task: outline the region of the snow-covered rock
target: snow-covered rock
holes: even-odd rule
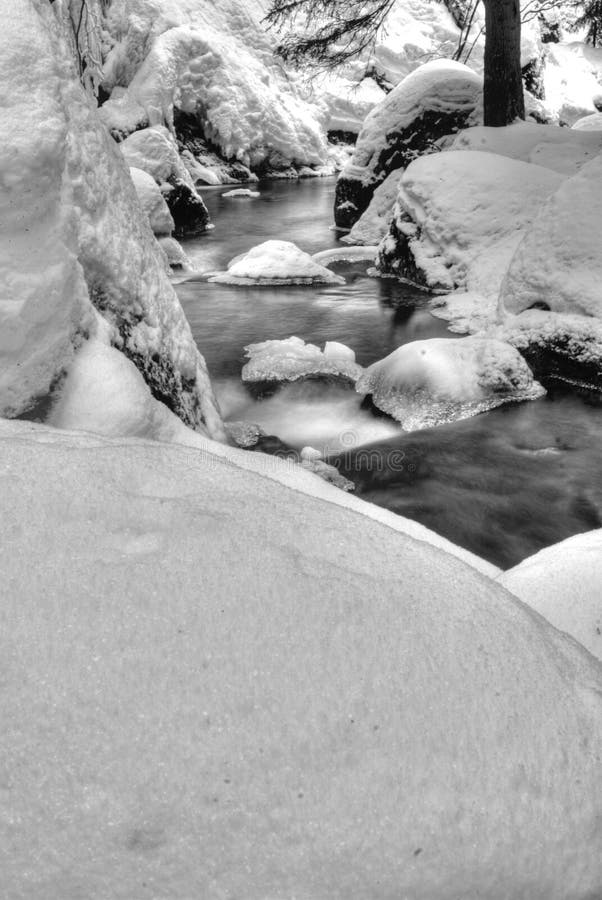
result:
[[[349,234],[342,236],[342,242],[354,245],[370,245],[379,244],[388,232],[393,216],[394,208],[398,193],[400,180],[404,170],[396,169],[390,173],[384,181],[375,190],[369,205],[352,227]]]
[[[209,278],[210,282],[230,284],[252,285],[344,284],[345,280],[313,260],[311,256],[298,248],[295,244],[287,241],[269,240],[232,259],[226,272],[216,274]]]
[[[595,131],[597,132],[602,131],[602,113],[597,112],[588,115],[578,120],[572,125],[572,129],[580,131]]]
[[[175,228],[175,224],[164,198],[155,180],[146,172],[134,167],[130,167],[130,174],[141,206],[155,235],[170,236]]]
[[[246,188],[239,188],[237,189],[231,190],[222,194],[223,197],[228,198],[235,198],[252,199],[260,197],[260,192],[256,191]]]
[[[361,376],[363,369],[355,362],[355,353],[348,346],[335,342],[326,342],[323,350],[313,344],[306,343],[300,338],[294,336],[284,340],[271,340],[249,345],[244,350],[249,360],[242,369],[242,379],[246,382],[290,382],[309,377],[326,377],[353,383]]]
[[[351,160],[338,178],[335,200],[335,222],[340,227],[351,227],[368,206],[375,190],[393,170],[405,167],[418,156],[438,150],[440,139],[478,121],[481,114],[482,79],[474,71],[463,65],[449,60],[434,60],[419,67],[404,79],[368,116],[361,131]]]
[[[191,269],[192,265],[187,255],[180,244],[175,238],[167,236],[158,237],[158,242],[166,256],[170,266],[175,269]]]
[[[109,340],[134,362],[154,394],[193,427],[206,428],[218,438],[224,435],[205,364],[168,277],[167,264],[139,204],[125,161],[99,120],[97,110],[81,86],[70,51],[70,26],[63,19],[63,5],[27,0],[15,7],[4,0],[6,24],[0,59],[0,82],[3,86],[0,163],[5,189],[2,200],[0,255],[3,291],[0,307],[0,413],[14,416],[26,410],[36,398],[46,397],[72,363],[75,350],[93,333],[108,332]]]
[[[173,128],[174,107],[195,116],[200,134],[217,146],[225,158],[235,158],[247,165],[255,166],[279,152],[290,162],[309,165],[325,163],[326,145],[322,122],[323,111],[307,100],[273,53],[274,38],[268,35],[262,21],[266,11],[262,4],[224,0],[219,5],[199,3],[195,0],[124,0],[109,9],[107,26],[114,42],[105,65],[105,86],[124,85],[126,89],[114,91],[101,110],[104,121],[116,133],[129,134],[141,126],[158,124]]]
[[[403,345],[383,359],[369,366],[356,385],[357,392],[370,395],[375,406],[399,421],[405,430],[411,431],[470,417],[508,402],[534,399],[545,394],[544,389],[535,381],[529,368],[519,353],[507,343],[487,338],[469,337],[460,339],[430,339]]]
[[[599,229],[602,218],[602,154],[582,167],[574,176],[563,182],[539,209],[538,214],[515,253],[500,292],[500,307],[503,312],[518,313],[537,304],[556,312],[573,313],[602,317],[602,251],[599,238]]]
[[[473,290],[497,291],[523,230],[530,229],[540,206],[561,184],[563,176],[549,169],[501,156],[473,151],[452,151],[420,158],[411,164],[401,177],[397,204],[389,232],[380,244],[378,266],[381,272],[397,275],[433,290],[450,291],[460,286]]]
[[[135,898],[154,896],[348,898],[402,897],[561,900],[597,896],[602,885],[600,763],[602,754],[601,665],[485,575],[430,544],[438,538],[422,528],[418,541],[400,530],[419,527],[370,506],[277,459],[214,445],[179,447],[126,438],[113,440],[0,421],[2,450],[3,674],[0,745],[6,771],[0,830],[4,895],[25,898],[87,896]]]
[[[483,126],[475,126],[462,131],[455,139],[449,150],[471,150],[491,153],[540,165],[566,175],[573,174],[583,165],[602,152],[602,134],[592,134],[552,125],[544,125],[531,122],[518,122],[508,126],[495,128]]]
[[[508,590],[543,616],[557,628],[571,635],[600,660],[602,660],[602,530],[577,535],[543,550],[502,574],[498,579]]]

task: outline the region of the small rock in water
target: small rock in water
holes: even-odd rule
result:
[[[258,424],[241,421],[225,423],[226,432],[236,445],[244,449],[248,449],[256,446],[261,437],[265,436],[265,432]]]
[[[300,452],[301,459],[309,462],[318,460],[322,459],[322,453],[318,450],[310,446],[305,446]]]
[[[208,280],[213,283],[248,285],[293,285],[316,284],[344,284],[345,280],[317,262],[309,255],[289,241],[269,240],[234,258],[228,265],[228,271],[211,276]]]
[[[260,192],[251,190],[246,188],[239,188],[228,191],[222,194],[222,197],[229,198],[256,198],[260,197]]]
[[[326,342],[323,351],[315,345],[294,336],[284,340],[271,340],[249,345],[244,349],[249,361],[242,369],[242,379],[246,382],[290,382],[320,376],[339,379],[354,384],[364,371],[355,361],[355,352],[346,346],[337,342]]]

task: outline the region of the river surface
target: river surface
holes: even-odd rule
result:
[[[345,285],[309,287],[246,287],[209,284],[201,273],[176,286],[199,347],[206,358],[225,420],[254,422],[296,449],[310,445],[323,451],[355,485],[358,496],[418,521],[505,569],[540,549],[573,534],[602,526],[602,469],[599,452],[602,435],[602,407],[558,385],[539,401],[511,404],[462,422],[408,434],[396,423],[361,407],[361,398],[351,390],[317,382],[287,385],[269,398],[256,400],[241,382],[240,372],[245,360],[244,347],[253,342],[297,336],[320,345],[331,339],[350,345],[361,365],[371,364],[406,342],[431,337],[452,337],[441,320],[429,315],[429,297],[395,281],[367,277],[366,263],[338,264],[330,267],[348,280]],[[231,186],[203,191],[215,230],[184,245],[199,273],[223,270],[231,258],[268,239],[288,239],[310,253],[337,247],[337,233],[331,229],[334,179],[261,183],[259,199],[223,198]]]

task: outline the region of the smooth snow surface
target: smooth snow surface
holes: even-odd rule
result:
[[[6,767],[1,842],[4,895],[22,900],[59,900],[81,896],[136,900],[153,897],[342,900],[404,896],[434,900],[571,900],[596,895],[602,885],[600,763],[602,752],[601,665],[494,583],[456,559],[364,517],[252,473],[208,452],[125,439],[115,441],[1,422],[5,513],[0,522],[4,580],[3,679],[0,746]],[[297,468],[296,479],[353,501]]]
[[[268,240],[235,258],[229,263],[227,272],[212,276],[209,281],[217,283],[246,285],[253,284],[283,285],[308,284],[345,284],[345,279],[331,272],[325,267],[314,261],[310,255],[301,250],[294,244],[288,241]]]
[[[602,131],[602,113],[597,112],[581,118],[572,125],[572,129],[583,131]]]
[[[602,251],[599,238],[599,225],[602,220],[602,154],[580,169],[578,173],[561,184],[556,191],[540,209],[537,217],[524,237],[514,256],[500,293],[500,307],[504,312],[518,313],[540,302],[555,312],[602,317]]]
[[[371,245],[378,244],[386,235],[393,216],[395,203],[398,195],[399,185],[403,170],[397,169],[390,173],[384,181],[376,188],[369,206],[353,226],[348,234],[342,237],[342,242],[354,245]]]
[[[171,133],[164,127],[159,125],[134,132],[118,144],[129,166],[141,169],[151,175],[159,185],[174,179],[181,181],[193,188],[193,182],[189,173],[179,155],[177,145]]]
[[[505,587],[551,622],[556,628],[569,634],[586,647],[593,655],[602,661],[602,530],[577,535],[543,550],[501,575],[499,580]]]
[[[530,370],[518,352],[511,346],[498,340],[469,337],[455,340],[437,338],[405,344],[383,359],[371,365],[355,386],[359,393],[370,394],[375,405],[398,420],[407,432],[466,418],[508,402],[535,399],[546,392],[534,379]]]
[[[175,228],[175,224],[164,198],[155,180],[147,172],[130,166],[130,174],[141,206],[149,221],[151,227],[155,235],[169,236]]]
[[[316,346],[294,336],[284,340],[270,340],[245,346],[245,352],[250,361],[243,366],[242,375],[243,381],[254,382],[286,381],[291,382],[303,378],[315,376],[326,376],[340,378],[355,383],[364,370],[355,361],[355,353],[348,346],[335,342],[326,342],[322,351]]]

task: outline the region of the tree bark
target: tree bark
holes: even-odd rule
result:
[[[486,34],[484,64],[484,124],[491,126],[506,126],[518,118],[525,119],[525,113],[521,66],[521,44],[520,0],[484,0]]]

